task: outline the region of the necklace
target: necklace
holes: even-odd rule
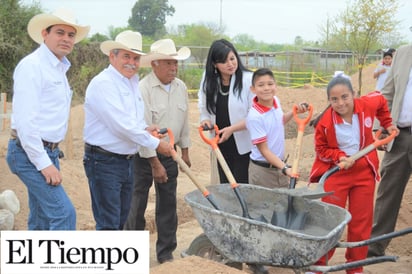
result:
[[[224,93],[220,87],[219,92],[220,94],[224,96],[227,96],[229,93],[229,91],[225,92]]]
[[[220,85],[219,89],[219,93],[223,96],[227,96],[229,93],[229,91],[230,87],[228,86]]]

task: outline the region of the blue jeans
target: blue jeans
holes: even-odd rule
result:
[[[54,186],[48,184],[43,176],[30,161],[22,147],[16,143],[16,140],[11,139],[8,144],[7,161],[11,172],[17,175],[26,186],[28,191],[28,202],[30,210],[28,221],[28,230],[76,230],[76,214],[75,209],[70,199],[66,193],[62,185]],[[53,150],[45,148],[53,164],[60,170],[58,154],[61,151],[57,148]]]
[[[127,159],[86,150],[83,161],[86,175],[88,178],[89,188],[91,196],[93,214],[96,224],[96,230],[122,230],[130,209],[133,187],[133,159]]]

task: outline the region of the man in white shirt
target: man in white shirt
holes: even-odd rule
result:
[[[82,26],[77,24],[73,13],[65,9],[60,9],[51,14],[40,14],[33,17],[28,24],[28,32],[31,38],[40,45],[36,50],[21,60],[15,69],[13,77],[14,81],[13,93],[13,112],[11,120],[11,137],[8,148],[7,159],[11,171],[21,179],[28,189],[30,213],[28,219],[28,230],[76,230],[76,212],[62,185],[62,177],[59,166],[59,157],[60,151],[58,145],[64,138],[67,130],[72,94],[66,75],[71,62],[65,57],[72,51],[74,44],[86,37],[89,31],[89,26]]]
[[[183,46],[178,52],[172,39],[161,39],[152,44],[148,55],[142,57],[141,66],[152,66],[152,72],[143,78],[139,85],[145,105],[145,119],[147,123],[158,125],[163,128],[169,128],[174,136],[174,145],[180,147],[183,161],[189,166],[191,165],[189,157],[190,135],[190,130],[188,113],[189,109],[187,88],[183,81],[177,78],[178,60],[187,59],[191,53],[189,48]],[[156,191],[156,223],[158,238],[156,245],[157,260],[162,263],[173,259],[173,252],[177,245],[176,233],[177,229],[177,199],[176,195],[178,168],[173,158],[164,156],[149,148],[142,148],[136,156],[134,166],[135,185],[133,195],[131,208],[125,228],[127,230],[144,230],[146,224],[144,215],[147,205],[150,187],[154,184]]]
[[[144,104],[138,87],[139,79],[137,74],[140,64],[140,57],[145,54],[142,51],[142,38],[140,33],[128,30],[119,33],[114,41],[104,41],[100,47],[103,53],[109,56],[110,65],[91,80],[86,92],[84,108],[85,112],[84,138],[85,144],[84,167],[88,180],[92,203],[92,208],[97,230],[122,230],[129,212],[133,188],[133,158],[141,146],[150,148],[166,156],[171,156],[173,147],[168,143],[153,136],[152,132],[160,130],[155,126],[148,126],[144,119]]]

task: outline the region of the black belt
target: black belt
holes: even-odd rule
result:
[[[257,165],[262,167],[269,168],[273,168],[277,169],[279,168],[267,162],[262,161],[258,161],[251,159],[252,162]]]
[[[54,143],[42,140],[44,147],[50,148],[52,150],[56,149],[57,148],[58,148],[59,143]]]
[[[98,153],[119,158],[126,159],[128,160],[133,158],[134,156],[134,154],[119,154],[108,151],[98,146],[87,144],[89,143],[85,143],[85,151],[90,152]]]
[[[43,146],[52,150],[56,149],[57,148],[58,148],[59,143],[54,143],[42,140]],[[20,140],[17,136],[13,136],[12,134],[11,138],[12,140],[16,140],[16,145],[20,147],[22,147],[21,144]]]

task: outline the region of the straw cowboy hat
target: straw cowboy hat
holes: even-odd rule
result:
[[[142,50],[142,37],[140,33],[138,32],[134,32],[130,30],[127,30],[120,33],[116,36],[115,41],[110,40],[102,42],[100,46],[101,51],[106,55],[109,55],[111,50],[116,49],[121,49],[137,54],[142,55],[146,55]]]
[[[87,36],[90,30],[90,26],[84,26],[77,24],[74,14],[71,10],[61,8],[56,10],[51,14],[44,14],[46,13],[36,15],[29,21],[28,26],[28,34],[33,40],[39,44],[43,43],[42,29],[43,30],[53,25],[67,25],[72,27],[76,29],[75,43],[79,42]]]
[[[187,47],[181,47],[178,52],[172,39],[162,39],[153,43],[150,48],[150,52],[145,56],[141,58],[140,66],[150,66],[151,62],[155,60],[184,60],[191,56],[191,50]]]

